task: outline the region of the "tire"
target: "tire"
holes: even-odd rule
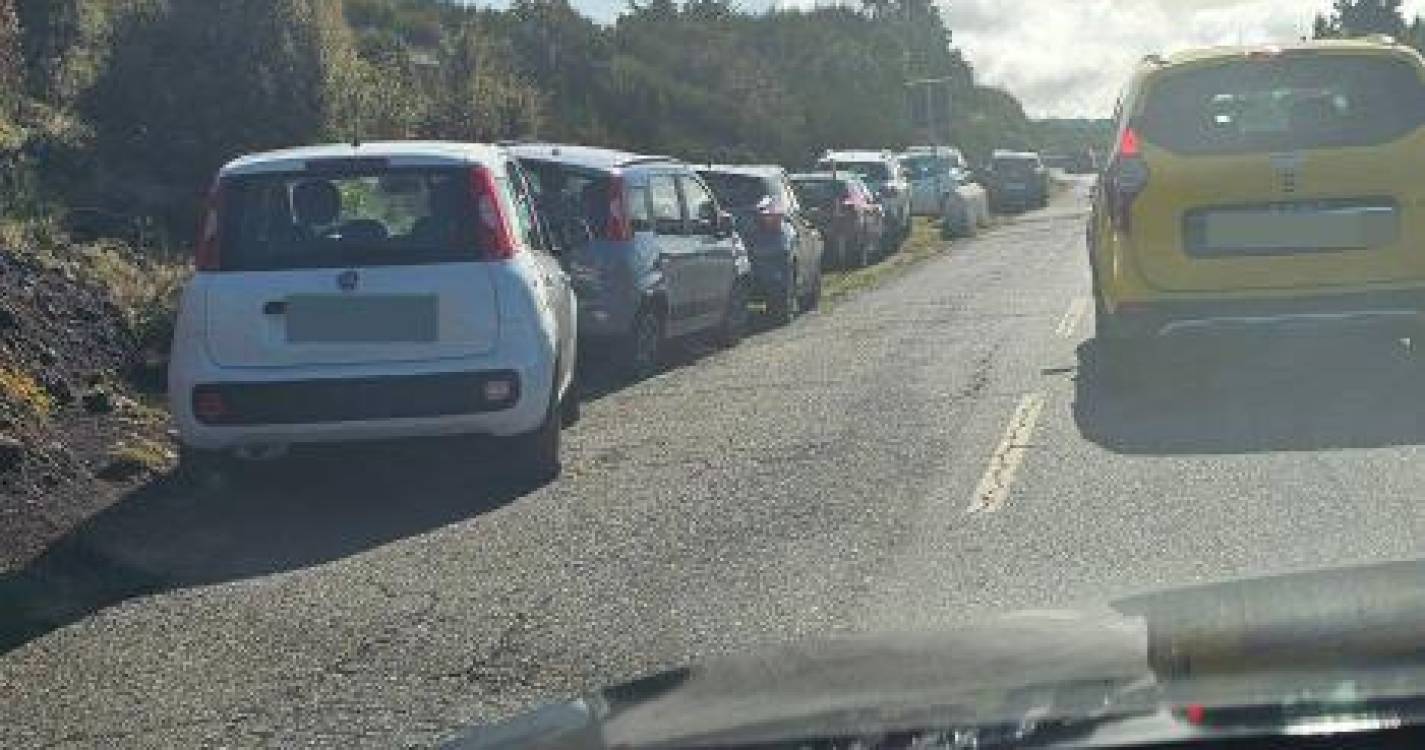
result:
[[[737,346],[742,340],[745,334],[747,325],[749,289],[747,280],[740,279],[736,281],[728,297],[727,304],[722,321],[717,332],[718,344],[725,348],[731,348]]]
[[[513,479],[534,486],[540,486],[556,479],[562,470],[561,457],[561,437],[562,431],[560,407],[556,394],[551,394],[550,402],[547,407],[541,424],[533,431],[511,438],[513,453]]]
[[[811,287],[799,300],[801,309],[805,311],[813,311],[819,308],[822,291],[823,281],[823,276],[821,272],[817,271]]]
[[[782,289],[776,290],[776,294],[767,301],[767,312],[774,325],[781,326],[789,325],[796,316],[798,298],[796,291],[798,278],[797,269],[794,264],[789,271],[786,284]]]
[[[570,382],[560,403],[560,417],[563,427],[572,427],[580,421],[582,414],[582,400],[581,381],[577,366],[572,370]]]
[[[619,361],[625,377],[630,380],[638,380],[656,373],[661,365],[664,353],[666,330],[664,317],[655,305],[645,304],[636,315],[630,331],[625,335],[620,347]]]

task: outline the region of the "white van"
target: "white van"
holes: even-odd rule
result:
[[[499,147],[474,144],[405,142],[318,146],[247,156],[225,166],[216,178],[199,240],[195,274],[181,299],[170,368],[169,395],[186,469],[210,470],[236,459],[278,456],[295,444],[479,433],[513,440],[511,458],[530,479],[546,480],[558,474],[561,423],[577,419],[575,300],[552,241],[538,219],[521,168]]]

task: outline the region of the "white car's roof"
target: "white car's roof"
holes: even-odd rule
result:
[[[893,156],[887,151],[869,150],[830,150],[823,156],[823,160],[833,159],[837,161],[885,161]]]
[[[751,164],[745,165],[709,164],[707,165],[694,165],[695,171],[760,177],[765,178],[776,177],[786,173],[782,167],[775,165]]]
[[[302,147],[252,154],[230,161],[222,170],[222,174],[231,175],[304,170],[308,162],[330,160],[379,158],[389,160],[392,166],[433,166],[494,163],[502,157],[502,151],[498,146],[470,143],[431,141],[393,141],[353,144],[328,144]]]
[[[614,149],[554,143],[520,143],[509,146],[508,151],[517,158],[551,162],[599,170],[610,170],[651,163],[677,163],[677,160],[668,157],[633,153]]]

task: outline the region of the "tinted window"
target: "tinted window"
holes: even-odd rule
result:
[[[753,208],[770,195],[769,187],[765,179],[758,176],[715,172],[699,172],[722,205],[733,210]]]
[[[833,204],[840,200],[846,193],[846,189],[840,181],[829,179],[820,180],[811,179],[807,180],[797,180],[793,182],[794,190],[803,204],[814,207],[825,207]]]
[[[1032,159],[1021,157],[1012,157],[1008,158],[996,158],[993,163],[993,169],[998,174],[1010,176],[1024,176],[1032,174],[1039,167],[1038,162]]]
[[[1240,60],[1164,74],[1148,91],[1138,126],[1141,137],[1172,151],[1195,154],[1237,153],[1367,145],[1394,140],[1422,123],[1422,86],[1414,66],[1402,60],[1373,57],[1332,55],[1288,56],[1261,60]]]
[[[222,262],[225,270],[269,270],[360,265],[394,265],[468,260],[480,257],[472,214],[464,209],[469,203],[469,172],[457,169],[378,169],[366,172],[269,174],[229,178],[225,181],[222,226]]]
[[[523,160],[522,165],[528,176],[537,209],[551,225],[572,218],[582,218],[595,233],[608,225],[610,204],[609,188],[612,183],[607,174],[556,163],[533,160]]]
[[[945,174],[951,165],[949,160],[943,157],[931,155],[904,158],[902,162],[911,179],[922,179],[935,177]]]

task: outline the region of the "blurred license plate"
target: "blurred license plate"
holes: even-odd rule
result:
[[[286,326],[287,340],[292,343],[348,343],[365,342],[402,343],[433,342],[437,340],[438,304],[434,295],[336,296],[330,295],[291,296],[287,301]]]
[[[1397,219],[1395,210],[1389,206],[1361,206],[1345,208],[1236,210],[1208,212],[1201,218],[1200,249],[1211,251],[1235,251],[1251,252],[1332,250],[1369,248],[1392,243],[1396,239]]]

